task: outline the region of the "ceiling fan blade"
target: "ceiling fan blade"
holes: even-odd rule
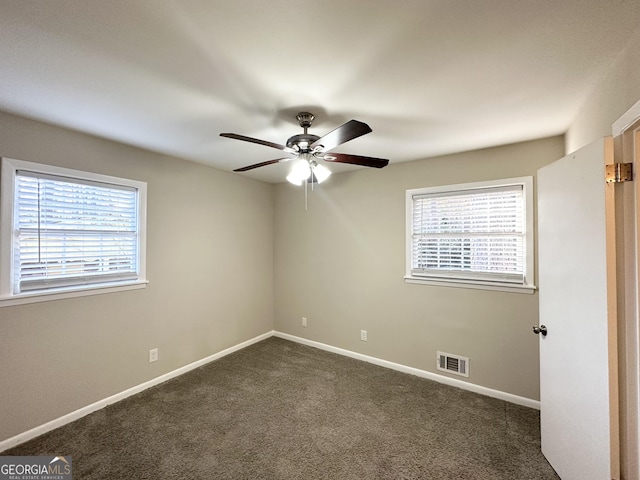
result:
[[[242,172],[250,170],[264,166],[287,161],[293,160],[293,158],[279,158],[281,159],[276,159],[263,162],[247,166],[233,170],[235,172]]]
[[[295,153],[295,150],[289,147],[275,143],[246,136],[241,135],[232,133],[221,133],[220,136],[239,140],[258,144],[266,146],[280,150],[290,153]]]
[[[332,153],[324,156],[323,160],[330,162],[344,163],[364,166],[378,168],[382,168],[388,165],[389,161],[388,159],[383,159],[379,158],[337,153]]]
[[[311,149],[321,145],[323,147],[323,151],[326,152],[344,143],[368,133],[370,133],[372,130],[367,124],[356,120],[351,120],[325,135],[314,142],[310,146]]]

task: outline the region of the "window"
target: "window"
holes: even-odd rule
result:
[[[497,181],[407,190],[406,194],[407,226],[407,262],[405,279],[411,283],[424,283],[527,292],[532,293],[535,289],[533,281],[533,251],[532,176]]]
[[[0,304],[7,305],[142,287],[146,284],[145,263],[146,183],[10,159],[2,158],[2,168],[0,236]]]

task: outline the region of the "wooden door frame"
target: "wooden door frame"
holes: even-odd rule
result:
[[[634,181],[617,185],[615,189],[617,220],[617,241],[616,250],[618,273],[615,277],[619,287],[616,305],[618,310],[619,368],[619,392],[620,430],[619,434],[621,473],[623,479],[640,478],[640,322],[639,318],[640,256],[637,251],[640,240],[640,190]],[[616,163],[633,163],[634,180],[640,164],[640,101],[616,121],[613,126],[615,153],[614,157]]]
[[[624,285],[619,276],[622,269],[621,252],[620,248],[621,230],[618,204],[620,203],[620,184],[606,183],[605,188],[605,208],[607,284],[607,323],[609,376],[610,458],[611,479],[619,480],[621,471],[620,436],[621,426],[620,422],[619,337],[618,331],[620,322],[619,317],[620,313],[619,302],[620,298],[624,298],[620,293]],[[615,163],[614,139],[606,136],[605,141],[603,172],[607,166]]]

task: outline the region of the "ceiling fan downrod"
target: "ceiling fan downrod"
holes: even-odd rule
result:
[[[312,134],[308,134],[308,129],[311,125],[315,117],[312,113],[306,112],[299,112],[296,116],[300,126],[304,129],[304,133],[291,136],[286,142],[286,146],[295,150],[299,154],[305,154],[318,153],[322,147],[317,147],[313,150],[309,147],[321,137]]]
[[[299,124],[304,130],[304,134],[307,134],[307,129],[311,127],[313,121],[314,121],[315,117],[312,113],[306,112],[299,112],[296,116],[297,121],[298,119]]]

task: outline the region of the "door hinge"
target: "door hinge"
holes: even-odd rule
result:
[[[605,176],[606,183],[620,183],[633,180],[632,163],[615,163],[613,164],[606,165]]]

